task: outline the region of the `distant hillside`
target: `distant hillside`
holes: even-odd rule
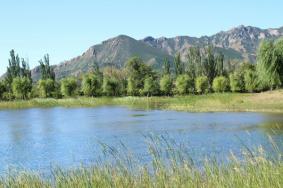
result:
[[[59,79],[66,76],[72,75],[76,76],[89,70],[90,70],[92,62],[97,62],[100,67],[113,66],[120,68],[124,66],[124,64],[129,57],[136,55],[140,56],[146,63],[152,65],[155,69],[159,69],[165,56],[172,62],[173,57],[176,53],[180,52],[183,60],[185,61],[188,48],[192,46],[198,46],[202,47],[211,44],[216,47],[217,51],[222,51],[227,59],[233,59],[246,60],[254,62],[256,57],[256,50],[259,44],[262,39],[274,39],[283,36],[283,27],[276,29],[262,29],[255,27],[241,25],[228,31],[223,31],[211,36],[204,36],[199,38],[186,36],[179,36],[172,38],[167,38],[163,37],[159,38],[147,37],[141,40],[137,40],[127,36],[121,35],[107,40],[97,45],[92,46],[84,53],[82,55],[65,62],[58,64],[55,68],[56,77]],[[37,67],[32,70],[32,76],[36,81],[39,77],[39,68]]]

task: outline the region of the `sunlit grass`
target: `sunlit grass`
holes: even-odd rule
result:
[[[243,93],[218,93],[203,95],[189,95],[185,96],[163,97],[106,97],[90,98],[84,97],[60,99],[33,99],[25,101],[10,101],[6,102],[4,101],[0,102],[0,109],[8,108],[13,109],[40,107],[54,107],[58,106],[65,107],[93,107],[105,105],[119,105],[138,108],[152,109],[153,108],[184,111],[200,112],[215,111],[247,111],[270,112],[283,112],[283,90],[277,90],[277,91],[258,93],[251,94]]]
[[[46,177],[41,176],[39,173],[26,171],[16,171],[0,177],[0,187],[24,187],[28,188],[37,187],[83,187],[110,187],[126,188],[143,187],[199,187],[207,188],[212,187],[237,187],[241,188],[250,187],[279,188],[283,186],[283,177],[282,179],[283,170],[282,151],[272,142],[274,155],[272,157],[260,146],[254,150],[247,148],[243,149],[241,155],[237,157],[232,152],[227,162],[221,163],[212,159],[205,159],[202,164],[196,164],[192,159],[183,144],[168,140],[163,137],[150,137],[148,144],[148,153],[150,156],[150,161],[146,164],[137,162],[140,160],[134,158],[122,148],[121,150],[103,144],[105,161],[91,166],[83,166],[68,170],[59,168],[53,168],[50,176]]]

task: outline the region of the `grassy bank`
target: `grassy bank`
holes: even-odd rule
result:
[[[190,95],[186,96],[164,97],[117,97],[109,98],[105,97],[91,98],[79,98],[57,99],[33,99],[25,101],[10,101],[6,102],[4,101],[0,102],[0,109],[17,109],[22,108],[45,107],[54,107],[58,106],[65,107],[93,107],[105,105],[123,105],[131,107],[148,108],[154,108],[185,111],[199,112],[212,111],[246,111],[269,112],[283,112],[283,90],[278,90],[269,92],[246,94],[248,93],[219,93],[203,95]]]
[[[244,150],[241,157],[237,158],[232,153],[228,163],[223,164],[211,161],[204,162],[202,166],[196,166],[187,154],[182,150],[167,144],[160,150],[153,145],[149,146],[149,153],[152,161],[144,165],[136,164],[132,158],[124,154],[113,154],[114,149],[110,149],[115,158],[115,162],[100,164],[90,167],[86,167],[82,166],[71,170],[66,170],[57,168],[53,170],[52,176],[47,178],[37,173],[25,171],[19,172],[12,172],[0,178],[0,187],[8,187],[39,188],[48,187],[73,188],[81,187],[120,188],[129,188],[142,187],[146,188],[157,187],[169,188],[174,187],[220,188],[225,187],[229,188],[234,187],[245,188],[256,187],[254,188],[263,187],[281,188],[283,185],[283,180],[282,176],[283,172],[282,154],[271,158],[267,158],[265,152],[261,147],[252,151],[248,149]]]

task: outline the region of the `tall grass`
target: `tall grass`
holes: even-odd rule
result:
[[[214,187],[237,187],[241,188],[250,187],[279,187],[283,187],[283,170],[282,153],[275,144],[273,149],[277,153],[272,157],[268,156],[262,147],[258,147],[256,150],[244,149],[241,157],[236,157],[232,152],[228,162],[222,164],[218,161],[214,160],[206,160],[200,165],[196,165],[189,155],[186,151],[185,145],[159,137],[157,139],[150,137],[148,144],[148,150],[151,160],[146,164],[138,163],[139,160],[133,159],[129,153],[104,145],[105,151],[105,161],[93,166],[83,166],[70,170],[66,170],[58,168],[52,170],[52,175],[46,178],[36,173],[26,171],[9,173],[0,179],[0,187],[27,187],[25,188],[40,187],[105,187],[109,188],[116,187],[126,188],[145,187],[201,187],[205,188]],[[111,161],[106,160],[110,155]]]

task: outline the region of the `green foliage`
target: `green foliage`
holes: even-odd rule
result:
[[[196,92],[203,94],[201,93],[207,93],[209,89],[209,82],[207,77],[205,76],[199,76],[201,77],[197,77],[195,81],[195,86]]]
[[[42,80],[42,79],[38,81],[38,85],[37,90],[38,88],[38,93],[39,97],[43,98],[52,97],[53,97],[53,93],[55,92],[55,81],[51,79]]]
[[[103,80],[103,84],[102,89],[103,87],[103,93],[107,96],[117,96],[121,95],[122,91],[122,89],[121,85],[117,79],[108,77],[104,77]]]
[[[98,64],[94,61],[92,65],[93,71],[85,75],[81,79],[69,78],[63,79],[60,84],[55,81],[55,75],[53,70],[49,63],[49,54],[45,55],[43,59],[39,61],[40,64],[41,78],[36,86],[32,87],[31,73],[27,62],[19,57],[12,49],[10,55],[9,64],[5,81],[0,83],[0,99],[9,100],[14,98],[25,99],[31,97],[52,97],[59,98],[63,95],[67,97],[78,95],[78,87],[81,86],[81,94],[85,96],[97,96],[101,95],[112,96],[129,95],[133,96],[146,95],[148,96],[161,94],[164,95],[171,95],[173,91],[173,80],[170,76],[170,63],[166,57],[163,62],[163,71],[160,73],[153,71],[152,67],[145,64],[141,58],[137,57],[133,57],[128,60],[124,69],[120,69],[113,67],[104,67],[103,72],[100,72]],[[202,93],[207,93],[213,89],[216,92],[224,92],[230,87],[232,92],[242,92],[246,91],[251,92],[269,89],[279,88],[283,82],[283,40],[277,40],[276,42],[268,41],[262,42],[258,51],[257,66],[249,63],[227,63],[234,68],[230,68],[229,80],[223,76],[227,76],[228,68],[224,70],[224,56],[221,52],[215,53],[215,49],[211,46],[205,47],[201,49],[197,47],[189,48],[186,67],[182,61],[180,53],[177,53],[174,59],[174,64],[176,80],[175,84],[174,93],[182,95],[195,92]]]
[[[278,40],[277,40],[275,44],[275,46],[274,53],[276,54],[275,57],[276,55],[275,67],[273,67],[274,71],[276,72],[275,75],[278,75],[280,80],[280,83],[278,81],[278,86],[281,83],[281,87],[283,84],[283,38],[282,38]]]
[[[234,72],[230,74],[229,77],[230,84],[230,88],[232,92],[241,92],[245,90],[245,86],[244,79],[243,75],[237,72]]]
[[[19,56],[15,54],[14,50],[11,50],[10,53],[9,66],[7,68],[7,74],[6,79],[9,84],[11,84],[12,83],[14,78],[19,77],[20,77],[20,60]]]
[[[128,75],[128,79],[127,90],[128,95],[138,95],[140,92],[144,87],[144,81],[147,76],[154,76],[154,74],[151,68],[145,64],[144,63],[141,58],[137,57],[132,57],[134,58],[129,59],[126,64],[126,70]]]
[[[263,89],[272,89],[277,88],[281,86],[283,82],[283,40],[279,38],[279,40],[275,42],[269,41],[262,41],[259,48],[257,55],[257,71],[260,82],[260,87]]]
[[[227,78],[223,76],[219,76],[219,77],[214,78],[213,83],[213,90],[216,92],[223,92],[227,91],[229,86],[229,82]]]
[[[135,81],[130,77],[127,79],[127,94],[130,96],[135,96],[139,94],[139,90],[138,89]]]
[[[147,77],[144,81],[144,87],[142,91],[141,92],[142,96],[143,95],[149,96],[156,95],[158,94],[158,90],[159,90],[157,81],[151,77]]]
[[[210,88],[212,85],[213,80],[217,75],[217,62],[215,58],[214,52],[214,48],[211,46],[207,46],[209,47],[205,48],[205,53],[203,58],[202,59],[203,75],[205,75],[206,76],[208,80],[209,86]]]
[[[189,48],[187,57],[188,61],[187,72],[190,77],[194,78],[198,76],[201,76],[203,71],[202,72],[201,59],[201,55],[200,48],[196,47],[192,47],[190,48]]]
[[[184,73],[184,65],[181,60],[181,56],[179,52],[178,55],[177,53],[174,59],[175,71],[175,75],[177,76]]]
[[[75,78],[71,77],[63,79],[61,81],[61,92],[63,96],[67,97],[76,96],[78,87],[77,82],[77,80]]]
[[[220,53],[217,54],[215,60],[216,58],[215,62],[216,60],[216,67],[217,75],[219,76],[223,76],[224,74],[224,54],[220,52]]]
[[[15,98],[12,92],[7,91],[3,93],[2,96],[2,100],[10,101],[11,100],[15,99]]]
[[[171,78],[169,74],[165,75],[163,75],[160,80],[160,90],[162,94],[167,95],[171,95],[172,91],[173,83]]]
[[[32,84],[31,80],[26,77],[17,77],[13,79],[12,86],[13,95],[18,99],[27,99],[32,88]]]
[[[194,91],[194,82],[192,78],[191,78],[186,74],[181,74],[183,75],[179,75],[176,80],[175,85],[175,92],[178,94],[182,95],[190,93],[193,93]]]
[[[11,93],[12,91],[12,83],[14,79],[19,77],[26,78],[31,82],[32,82],[31,75],[31,71],[30,71],[28,63],[23,59],[21,59],[21,61],[19,56],[15,54],[14,50],[11,50],[10,53],[9,65],[7,68],[7,74],[5,80],[6,85],[9,92]]]
[[[244,75],[245,89],[245,90],[249,92],[253,92],[257,90],[258,86],[258,80],[256,72],[252,70],[246,70]]]
[[[99,96],[101,92],[101,85],[102,85],[100,76],[96,74],[90,73],[85,75],[84,74],[82,81],[82,91],[85,96]]]
[[[40,68],[41,75],[41,79],[45,80],[46,79],[50,79],[55,80],[55,73],[52,67],[50,66],[49,61],[49,54],[48,54],[44,55],[44,56],[43,60],[39,60]]]
[[[170,64],[168,60],[168,58],[164,58],[163,65],[163,75],[167,75],[170,74]]]
[[[6,87],[4,81],[0,81],[0,99],[3,99],[3,95],[6,91]]]

